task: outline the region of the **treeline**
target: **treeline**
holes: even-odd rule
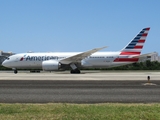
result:
[[[108,68],[94,69],[86,69],[89,70],[160,70],[160,63],[158,61],[154,61],[152,62],[148,60],[149,61],[135,63],[127,65],[116,67]],[[5,66],[0,65],[0,70],[12,70],[12,69],[4,67]]]
[[[158,61],[154,61],[152,62],[148,60],[148,61],[143,62],[139,62],[127,65],[116,67],[111,68],[107,68],[107,70],[160,70],[160,63]]]
[[[11,68],[7,68],[1,65],[0,66],[0,70],[13,70]]]

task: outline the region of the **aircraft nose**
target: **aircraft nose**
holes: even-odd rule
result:
[[[8,65],[6,61],[6,60],[2,62],[2,64],[4,67],[8,67]]]
[[[5,61],[3,61],[2,64],[2,66],[5,66]]]

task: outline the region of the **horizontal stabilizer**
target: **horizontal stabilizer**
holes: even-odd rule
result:
[[[131,58],[143,58],[154,55],[154,54],[158,54],[154,52],[151,52],[153,53],[149,53],[140,55],[138,55]]]

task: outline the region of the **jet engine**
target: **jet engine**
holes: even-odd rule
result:
[[[42,64],[42,69],[46,71],[53,71],[56,70],[54,71],[59,70],[60,66],[60,65],[59,61],[51,60],[46,60],[48,61],[43,61]]]

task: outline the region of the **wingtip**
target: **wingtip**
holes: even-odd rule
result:
[[[102,48],[107,48],[109,46],[105,46]]]
[[[96,50],[101,50],[108,47],[106,46],[102,47],[93,49]]]
[[[100,49],[104,49],[108,47],[106,46],[105,46]]]

